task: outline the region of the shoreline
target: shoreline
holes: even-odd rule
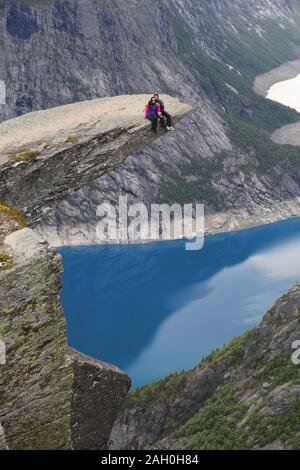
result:
[[[205,215],[205,236],[238,232],[289,220],[295,218],[300,217],[300,196],[293,199],[280,202],[274,202],[274,204],[255,214],[250,214],[245,210],[230,211],[221,213],[209,214]],[[131,241],[106,240],[100,243],[96,241],[95,234],[95,226],[93,223],[90,227],[86,225],[68,227],[64,226],[63,231],[58,234],[55,228],[49,227],[40,227],[36,229],[39,235],[55,248],[92,246],[115,245],[135,245],[185,240],[185,238],[173,239],[160,239],[156,240],[150,239]],[[204,235],[200,233],[200,238]]]
[[[63,245],[55,247],[58,251],[63,249],[90,248],[106,247],[117,246],[134,246],[167,243],[183,242],[192,243],[189,239],[185,238],[180,238],[178,239],[165,239],[132,241],[125,242],[123,241],[117,241],[109,240],[105,242],[96,244],[68,245]],[[230,231],[216,232],[209,232],[205,233],[204,237],[209,238],[220,235],[224,235],[235,234],[242,232],[249,231],[265,227],[281,224],[294,220],[300,219],[300,212],[299,215],[292,216],[285,219],[276,220],[272,222],[264,223]],[[197,236],[201,238],[201,235]]]
[[[257,76],[254,81],[253,88],[254,92],[259,95],[267,98],[268,92],[273,85],[280,82],[295,78],[300,72],[300,58],[295,60],[285,63],[276,68]]]

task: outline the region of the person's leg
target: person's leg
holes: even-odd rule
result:
[[[166,128],[166,122],[164,117],[162,115],[160,119],[160,124],[162,128]]]
[[[152,130],[155,132],[157,132],[158,122],[158,118],[156,117],[152,119]]]
[[[164,110],[162,113],[163,116],[166,117],[167,121],[167,125],[168,127],[172,127],[172,120],[171,115]]]
[[[153,132],[157,132],[158,122],[157,123],[157,118],[148,118],[150,117],[146,118],[151,122],[151,128]]]

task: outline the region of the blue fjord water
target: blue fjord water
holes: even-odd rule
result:
[[[142,245],[67,247],[61,249],[64,265],[62,298],[67,320],[69,344],[86,354],[121,367],[132,377],[134,387],[150,383],[173,372],[194,367],[208,353],[257,324],[263,315],[273,304],[275,300],[300,278],[300,218],[240,232],[211,236],[206,238],[204,250],[197,252],[185,251],[185,241],[164,242]]]

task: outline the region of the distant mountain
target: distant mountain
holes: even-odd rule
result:
[[[0,38],[2,51],[0,61],[0,79],[7,83],[8,93],[7,106],[1,109],[0,117],[4,119],[30,111],[80,100],[117,94],[145,92],[158,88],[193,95],[199,91],[199,68],[196,63],[203,56],[230,60],[229,65],[238,65],[232,56],[239,46],[242,53],[248,46],[245,32],[257,42],[264,34],[262,22],[276,35],[279,21],[292,25],[295,16],[291,1],[273,0],[219,0],[212,2],[208,0],[167,0],[150,2],[146,0],[26,0],[4,1],[0,3]],[[275,43],[273,47],[274,57],[263,57],[265,67],[272,66],[276,63],[276,56],[287,58],[278,52]],[[228,47],[233,39],[244,42],[230,52]],[[282,50],[286,49],[290,38],[286,38],[282,31]],[[243,57],[245,65],[250,62],[250,57]],[[195,59],[194,67],[186,62]],[[268,48],[267,41],[261,41]],[[259,62],[255,68],[260,71]]]

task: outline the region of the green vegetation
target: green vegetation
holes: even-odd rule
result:
[[[216,210],[221,210],[224,204],[221,196],[212,185],[213,178],[217,176],[223,169],[223,161],[229,156],[226,152],[222,152],[214,156],[213,160],[194,157],[191,162],[180,166],[180,175],[175,177],[175,181],[165,183],[161,189],[159,197],[159,202],[164,203],[177,203],[181,204],[190,203],[196,201],[206,202],[206,204],[212,207]],[[167,177],[169,170],[162,169]],[[190,180],[189,177],[196,178],[195,180]]]
[[[242,122],[231,116],[224,116],[226,119],[230,127],[229,136],[232,143],[241,150],[249,154],[254,154],[257,161],[256,172],[263,174],[278,164],[287,164],[293,168],[300,169],[300,148],[290,145],[278,145],[270,140],[266,132],[261,131],[250,125]]]
[[[141,407],[146,407],[150,402],[160,403],[167,402],[173,398],[171,397],[180,395],[186,384],[187,379],[191,375],[192,371],[184,371],[180,373],[173,374],[162,380],[152,384],[151,385],[147,385],[132,392],[128,396],[123,406],[127,409],[132,408],[136,406]]]
[[[24,217],[21,213],[16,210],[11,208],[5,204],[0,202],[0,214],[1,212],[3,213],[9,217],[17,221],[21,228],[26,226],[26,221]]]
[[[70,144],[74,144],[78,143],[78,137],[74,136],[70,136],[66,139],[66,143]]]
[[[237,431],[237,426],[245,417],[248,410],[247,406],[239,404],[234,395],[234,389],[232,384],[225,384],[218,389],[212,397],[208,400],[203,408],[175,433],[174,437],[178,438],[183,437],[190,437],[189,449],[223,450],[240,449],[247,448],[247,441],[241,433]]]
[[[257,402],[256,410],[251,412],[249,406],[241,402],[240,398],[250,384],[237,376],[228,383],[221,385],[213,395],[206,401],[205,406],[182,426],[172,437],[179,438],[189,438],[188,449],[211,450],[251,449],[256,446],[261,447],[268,445],[279,439],[288,446],[296,449],[299,445],[300,413],[300,400],[290,400],[290,408],[285,413],[271,414],[263,417],[260,412],[268,404],[262,392],[262,401]],[[300,368],[292,364],[290,357],[283,357],[279,356],[262,363],[258,363],[256,379],[259,383],[268,383],[268,389],[265,393],[266,397],[273,390],[284,385],[287,389],[300,384]],[[235,367],[242,362],[249,337],[249,332],[242,336],[233,340],[229,345],[214,353],[205,360],[214,366],[220,360],[230,359],[230,365]]]
[[[0,271],[7,269],[9,269],[13,267],[13,259],[9,254],[2,252],[0,252]]]
[[[194,71],[201,87],[214,103],[218,104],[243,121],[247,122],[270,131],[283,125],[299,119],[298,114],[294,111],[256,95],[253,90],[253,82],[256,76],[273,68],[289,60],[296,59],[295,46],[300,46],[300,25],[285,23],[285,30],[275,21],[259,21],[253,18],[253,25],[249,29],[249,22],[241,18],[234,18],[233,23],[239,37],[238,41],[236,34],[227,30],[224,26],[223,32],[214,36],[214,47],[221,61],[211,59],[206,55],[194,44],[192,39],[194,35],[180,17],[176,17],[166,6],[165,11],[172,25],[177,40],[173,48],[186,64],[189,69]],[[257,28],[261,29],[265,34],[258,34]]]
[[[288,383],[293,381],[293,384],[300,384],[300,367],[293,364],[290,358],[279,356],[271,359],[267,362],[261,367],[261,364],[257,364],[257,368],[261,368],[258,371],[258,377],[261,382],[271,382],[274,387],[280,386]]]
[[[24,151],[10,155],[10,158],[12,162],[18,162],[30,160],[35,158],[41,155],[41,153],[40,151],[28,150],[24,150]]]
[[[243,429],[242,436],[247,439],[248,448],[257,445],[260,447],[266,446],[280,439],[285,445],[293,450],[299,450],[300,446],[300,400],[298,399],[293,402],[285,414],[274,416],[266,416],[263,420],[259,413],[255,412],[252,414],[246,424],[245,428]]]
[[[266,316],[270,329],[269,333],[264,335],[251,331],[233,339],[230,343],[210,354],[200,365],[201,370],[208,371],[208,376],[215,371],[215,388],[208,384],[207,388],[204,381],[199,391],[198,401],[200,410],[193,414],[190,411],[188,399],[189,393],[187,378],[196,378],[201,375],[194,371],[173,375],[166,379],[131,393],[125,403],[124,408],[147,409],[168,405],[175,408],[165,421],[165,436],[167,440],[179,439],[180,445],[191,450],[231,450],[261,448],[279,441],[287,448],[298,449],[300,445],[300,402],[293,390],[300,385],[300,368],[292,363],[290,355],[281,353],[274,357],[267,347],[276,331],[283,331],[284,323],[273,319],[273,309]],[[256,354],[250,351],[244,356],[250,344],[259,352],[264,354],[263,359],[256,360]],[[183,400],[182,410],[178,411],[174,405],[179,399]],[[228,371],[227,378],[222,379],[217,371]],[[160,441],[154,447],[160,446]],[[282,296],[283,302],[286,296]]]
[[[220,360],[229,359],[230,366],[237,367],[242,361],[244,357],[247,344],[250,337],[251,332],[247,332],[242,335],[235,338],[221,349],[218,349],[210,354],[205,360],[208,364],[213,366],[217,365]]]
[[[171,204],[175,202],[179,204],[187,204],[195,201],[199,201],[204,202],[209,206],[213,208],[217,211],[222,209],[223,205],[217,192],[210,184],[202,185],[201,186],[201,182],[196,181],[188,182],[183,179],[184,178],[179,177],[176,182],[165,183],[161,189],[159,196],[159,202],[164,203],[169,203]]]
[[[189,441],[188,449],[205,450],[228,450],[251,449],[256,446],[261,447],[268,445],[279,439],[288,446],[294,449],[299,448],[300,410],[300,400],[294,400],[285,414],[271,415],[262,417],[258,410],[249,414],[248,406],[239,403],[233,384],[227,384],[220,387],[212,397],[207,401],[205,406],[172,436],[177,438],[188,437]]]

